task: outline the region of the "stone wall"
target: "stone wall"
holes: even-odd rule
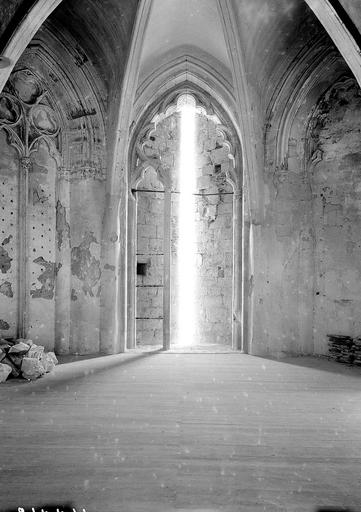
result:
[[[34,342],[44,345],[47,350],[53,350],[55,342],[55,290],[57,274],[61,266],[56,260],[56,186],[57,164],[50,154],[46,144],[41,144],[38,151],[34,153],[32,171],[29,177],[29,204],[28,209],[29,227],[29,245],[28,249],[29,265],[29,283],[27,293],[30,293],[29,304],[29,318],[28,335]]]
[[[327,334],[359,335],[360,326],[357,314],[361,290],[358,284],[360,272],[358,234],[360,223],[358,190],[361,146],[360,141],[360,94],[354,80],[345,76],[335,83],[311,90],[297,111],[288,135],[285,153],[281,162],[274,157],[282,133],[269,131],[266,162],[265,191],[266,218],[263,225],[256,228],[262,232],[254,244],[256,286],[254,292],[255,315],[253,353],[261,355],[314,354],[327,354]]]
[[[253,354],[283,356],[289,354],[305,354],[313,352],[312,341],[314,258],[314,245],[312,221],[312,199],[308,176],[302,166],[302,139],[298,146],[292,138],[288,145],[286,157],[282,165],[268,168],[267,180],[265,189],[266,213],[263,226],[251,226],[255,265],[251,270],[256,284],[254,291],[254,305],[256,316],[254,320],[254,341],[251,350]]]
[[[196,309],[198,313],[198,342],[209,344],[215,343],[231,345],[232,339],[232,287],[233,265],[233,194],[229,191],[224,195],[196,197],[196,232],[198,241],[197,246],[197,269],[199,289],[196,298]],[[210,215],[209,206],[216,206],[216,211]],[[217,198],[217,204],[209,204]]]
[[[315,291],[314,314],[314,340],[316,353],[325,353],[327,349],[327,334],[361,335],[361,321],[359,313],[361,306],[361,181],[360,177],[361,161],[361,92],[355,81],[348,78],[341,80],[330,89],[323,98],[314,114],[313,129],[311,134],[313,159],[309,168],[313,199],[313,218],[315,229]]]
[[[137,263],[138,267],[136,285],[136,345],[162,345],[163,341],[163,262],[164,202],[164,194],[156,191],[163,188],[154,171],[150,167],[146,172],[144,178],[139,184],[136,194],[137,202]]]
[[[10,241],[19,241],[12,251],[12,282],[7,280],[1,284],[7,300],[3,301],[2,315],[10,319],[2,322],[2,336],[13,337],[24,334],[33,338],[35,342],[43,344],[47,349],[54,349],[55,327],[55,285],[57,273],[60,267],[56,262],[55,245],[56,234],[55,227],[56,177],[59,160],[56,148],[59,129],[59,120],[48,99],[45,98],[44,89],[40,79],[29,70],[21,69],[13,73],[0,100],[1,105],[0,126],[3,143],[1,152],[3,184],[2,218],[4,235],[7,231],[7,241],[3,242],[3,262],[2,271],[6,270],[5,252],[11,248]]]
[[[203,114],[197,114],[196,177],[196,187],[194,191],[195,207],[195,215],[197,278],[195,305],[197,323],[195,344],[216,343],[230,345],[232,341],[233,232],[233,190],[225,175],[234,166],[229,157],[230,148],[225,142],[224,135],[217,128],[217,122]],[[162,306],[163,256],[154,256],[155,249],[163,254],[163,194],[138,191],[137,252],[137,261],[147,264],[147,276],[137,276],[137,344],[162,344]],[[180,117],[178,112],[174,112],[160,121],[143,147],[146,156],[157,155],[166,171],[170,173],[172,186],[171,231],[171,342],[175,343],[178,338],[178,299],[179,279],[178,264],[179,242],[179,188],[178,184],[179,140],[179,127]],[[137,188],[153,190],[158,186],[147,174]]]
[[[232,289],[233,267],[233,193],[232,186],[227,182],[225,172],[230,164],[228,156],[229,150],[224,145],[223,137],[217,133],[216,124],[211,120],[203,116],[198,116],[198,149],[197,176],[196,217],[198,291],[196,298],[196,309],[199,313],[198,320],[198,334],[200,343],[218,343],[231,346],[232,340]]]

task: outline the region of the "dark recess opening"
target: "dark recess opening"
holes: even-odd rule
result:
[[[146,276],[147,274],[147,263],[142,263],[138,262],[137,265],[137,275],[142,276]]]

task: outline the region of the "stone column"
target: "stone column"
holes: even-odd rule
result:
[[[128,311],[127,334],[127,348],[131,349],[136,347],[136,320],[135,322],[136,314],[136,275],[137,257],[136,253],[137,245],[137,201],[133,194],[129,192],[128,205]]]
[[[126,184],[122,184],[120,194],[107,194],[103,228],[102,257],[103,268],[102,273],[101,311],[100,334],[100,352],[106,354],[114,354],[126,351],[127,319],[127,200],[128,192]]]
[[[29,294],[28,271],[28,249],[29,245],[28,240],[28,213],[29,191],[29,175],[32,165],[31,159],[27,157],[20,158],[19,183],[19,282],[18,325],[18,336],[22,338],[26,338],[28,333],[29,311]]]
[[[71,259],[70,236],[70,226],[69,222],[70,214],[70,182],[67,176],[63,175],[64,171],[60,169],[58,171],[56,201],[56,264],[61,263],[57,276],[56,283],[55,308],[55,315],[56,319],[55,326],[55,349],[57,354],[68,354],[70,351],[70,337],[71,333],[70,324],[71,282]]]
[[[233,195],[233,300],[232,313],[233,317],[232,328],[232,346],[234,350],[243,350],[242,335],[242,192],[236,188]]]
[[[249,353],[251,334],[249,329],[250,323],[249,319],[252,318],[251,301],[251,288],[252,284],[250,280],[251,273],[250,268],[251,261],[250,254],[250,220],[249,211],[246,202],[246,195],[243,187],[242,222],[240,228],[242,231],[242,250],[241,248],[242,260],[241,287],[242,287],[241,295],[242,305],[241,303],[242,311],[241,317],[242,319],[242,332],[240,349],[242,353]]]
[[[170,333],[171,311],[171,281],[170,277],[171,271],[171,188],[169,185],[165,185],[164,190],[164,245],[163,284],[163,350],[170,350]]]

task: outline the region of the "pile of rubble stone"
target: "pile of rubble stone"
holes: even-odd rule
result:
[[[43,375],[52,371],[58,362],[54,352],[45,352],[43,346],[36,345],[31,339],[19,339],[11,341],[0,339],[0,383],[6,381],[9,376],[17,377],[21,377],[28,380],[35,380]]]
[[[329,341],[328,343],[329,347],[329,352],[332,358],[339,362],[351,364],[361,365],[361,337],[353,338],[349,336],[339,335],[328,335]]]

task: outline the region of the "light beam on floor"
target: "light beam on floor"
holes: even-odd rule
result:
[[[194,105],[186,102],[180,107],[181,115],[180,148],[179,183],[179,234],[178,257],[178,333],[177,344],[181,346],[189,346],[194,344],[196,318],[195,303],[196,281],[196,244],[195,221],[195,170],[196,148],[196,110]]]

